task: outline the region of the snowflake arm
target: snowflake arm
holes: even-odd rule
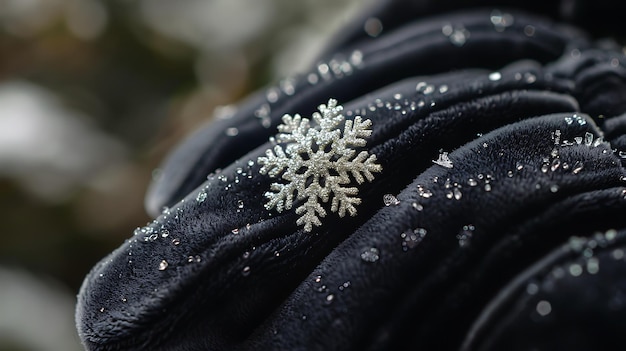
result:
[[[306,200],[296,208],[296,214],[300,215],[295,224],[304,226],[305,231],[310,232],[314,226],[321,226],[321,220],[327,213],[322,203],[326,203],[332,198],[330,211],[338,213],[341,218],[347,213],[354,217],[357,213],[356,206],[362,202],[358,196],[358,188],[348,186],[351,182],[350,174],[358,184],[375,179],[373,173],[381,172],[382,168],[376,161],[376,156],[363,150],[358,153],[356,149],[366,146],[366,138],[371,135],[371,120],[364,120],[359,116],[347,121],[341,113],[343,109],[334,99],[330,99],[327,104],[322,104],[312,116],[317,128],[311,127],[308,119],[297,114],[293,116],[285,115],[282,119],[283,123],[278,128],[277,142],[282,143],[266,151],[266,156],[258,157],[258,163],[262,165],[260,172],[274,178],[282,178],[286,183],[276,182],[271,184],[270,190],[264,194],[268,200],[264,207],[269,210],[274,208],[279,212],[291,209],[294,201]],[[339,127],[344,122],[343,131]]]

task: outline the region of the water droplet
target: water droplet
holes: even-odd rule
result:
[[[544,300],[542,300],[537,303],[536,308],[537,313],[541,316],[546,316],[551,313],[551,309],[552,309],[551,305],[548,301]]]
[[[443,94],[447,92],[448,90],[448,86],[446,85],[441,85],[439,88],[439,93]]]
[[[617,231],[613,229],[610,229],[606,231],[604,235],[605,239],[610,242],[614,240],[617,236]]]
[[[295,92],[295,88],[294,81],[292,78],[288,78],[283,80],[280,82],[280,87],[283,92],[288,96],[292,96]]]
[[[104,306],[103,308],[102,306],[99,310],[99,312],[103,313],[105,310]]]
[[[466,28],[461,27],[453,30],[453,31],[448,37],[451,43],[456,46],[460,47],[464,45],[469,38],[470,36],[470,32],[465,29]]]
[[[321,275],[317,275],[314,280],[316,284],[317,283],[320,283],[322,279]]]
[[[334,300],[334,295],[332,294],[330,294],[326,296],[325,301],[326,304],[331,304]]]
[[[490,81],[497,81],[501,79],[501,77],[502,77],[500,72],[492,72],[488,77]]]
[[[491,185],[488,182],[486,185],[485,183],[484,189],[485,191],[490,192],[492,189]]]
[[[239,228],[235,228],[231,230],[231,233],[234,234],[238,234],[239,232]]]
[[[539,290],[539,288],[537,284],[533,283],[529,283],[526,288],[526,292],[530,295],[535,295]]]
[[[581,275],[583,271],[582,267],[578,264],[571,264],[568,269],[570,274],[571,275],[575,277],[579,276]]]
[[[350,287],[351,283],[350,281],[347,281],[345,282],[338,287],[338,288],[340,291],[344,291],[346,288]]]
[[[524,34],[530,37],[534,36],[535,32],[535,27],[531,25],[526,25],[524,28]]]
[[[377,248],[373,247],[362,252],[360,256],[363,261],[368,262],[374,262],[378,261],[380,257],[379,255],[379,251]]]
[[[248,276],[250,274],[250,270],[251,270],[250,266],[245,266],[242,271],[242,275],[244,276]]]
[[[349,60],[351,64],[358,67],[359,66],[362,64],[363,56],[362,52],[358,50],[356,50],[351,53]]]
[[[474,187],[479,183],[474,179],[473,178],[469,178],[468,181],[467,180],[469,186]]]
[[[507,13],[502,13],[497,9],[492,11],[490,18],[491,23],[493,24],[494,28],[497,32],[502,32],[508,27],[514,24],[514,18],[511,14]]]
[[[425,228],[417,228],[412,230],[410,229],[402,233],[400,236],[402,240],[402,245],[403,251],[407,251],[408,249],[412,249],[416,247],[424,238],[427,232]]]
[[[205,201],[208,195],[204,189],[201,189],[196,198],[196,202],[197,201],[201,203]]]
[[[243,260],[244,259],[248,259],[250,257],[250,253],[249,251],[245,251],[242,255]]]
[[[462,197],[462,193],[458,187],[456,187],[453,189],[454,197],[456,200],[460,200]]]
[[[416,202],[413,202],[412,205],[412,207],[418,211],[422,211],[423,210],[423,206],[420,204]]]
[[[382,22],[377,18],[375,17],[370,17],[365,21],[364,26],[364,30],[369,36],[373,37],[377,37],[382,32],[383,28]]]
[[[544,163],[541,167],[541,172],[546,174],[549,169],[549,165],[548,163]]]
[[[161,231],[161,237],[163,238],[167,238],[169,235],[170,234],[168,230],[165,229]]]
[[[318,75],[315,73],[310,73],[307,77],[307,81],[312,85],[314,85],[318,83],[319,79]]]
[[[174,238],[174,240],[173,238],[171,242],[174,246],[178,246],[181,242],[182,241],[178,238]]]
[[[196,256],[187,256],[187,262],[191,263],[196,262],[201,262],[203,258],[198,255],[194,255]]]
[[[235,136],[239,134],[239,130],[238,129],[234,127],[231,127],[226,129],[225,134],[228,136]]]
[[[611,254],[614,260],[619,260],[623,259],[625,255],[623,249],[621,249],[617,248],[619,249],[614,249]]]
[[[417,186],[418,194],[419,196],[425,198],[429,198],[433,195],[431,191],[427,189],[423,188],[422,184]]]
[[[586,125],[586,123],[587,123],[585,118],[579,115],[575,114],[572,116],[575,118],[579,125]]]
[[[550,170],[554,172],[555,171],[558,169],[561,164],[561,163],[560,159],[557,158],[553,160],[550,167]]]
[[[462,227],[461,231],[456,235],[457,240],[460,247],[464,247],[468,246],[473,235],[475,228],[473,225],[469,224]]]
[[[626,158],[626,151],[619,151],[618,154],[619,157],[622,158]]]
[[[237,207],[240,209],[244,208],[244,202],[242,200],[238,200],[237,203]]]
[[[394,195],[390,194],[385,194],[383,197],[383,201],[385,206],[397,205],[401,203],[400,202]]]
[[[279,89],[274,87],[268,90],[266,94],[266,98],[270,103],[274,103],[278,100],[279,94]]]
[[[159,271],[163,271],[167,269],[168,267],[168,262],[166,260],[162,260],[159,264],[158,269]]]
[[[558,192],[559,188],[558,185],[554,184],[552,186],[551,184],[550,190],[553,194],[554,193]]]
[[[329,67],[326,63],[322,63],[317,66],[317,68],[319,73],[322,78],[326,80],[331,78],[329,72]]]
[[[596,258],[589,258],[591,259],[587,260],[586,268],[588,273],[594,275],[592,274],[597,274],[599,271],[599,260]]]
[[[526,83],[531,84],[535,82],[536,80],[536,76],[533,74],[529,72],[528,72],[524,74]]]
[[[576,161],[573,166],[572,171],[573,174],[577,174],[582,170],[584,166],[582,162],[580,161]]]

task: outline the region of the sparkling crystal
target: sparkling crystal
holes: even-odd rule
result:
[[[368,262],[373,262],[371,263],[378,261],[380,257],[379,255],[379,251],[377,248],[373,247],[362,252],[360,256],[363,261]]]
[[[451,160],[449,159],[448,154],[447,152],[441,152],[439,155],[437,160],[433,160],[432,162],[446,168],[453,168],[453,164]]]
[[[385,194],[383,197],[383,202],[385,206],[397,205],[401,203],[400,202],[394,195],[390,194]]]
[[[360,184],[366,181],[372,181],[375,173],[382,171],[382,167],[376,163],[376,156],[364,150],[357,153],[354,148],[362,148],[366,143],[365,138],[371,135],[371,121],[357,116],[352,120],[346,120],[342,113],[343,107],[331,98],[327,104],[322,104],[312,116],[312,120],[318,125],[318,129],[311,127],[309,118],[303,118],[299,115],[284,115],[276,140],[287,145],[276,145],[266,151],[264,156],[258,158],[256,162],[262,165],[259,173],[288,181],[282,183],[278,182],[271,185],[270,191],[264,192],[268,202],[264,205],[267,210],[275,209],[279,212],[290,209],[295,200],[306,200],[295,211],[300,215],[296,223],[303,226],[306,232],[312,231],[313,226],[321,226],[321,217],[326,216],[326,211],[320,203],[320,198],[326,203],[332,195],[330,211],[344,217],[346,213],[352,216],[356,215],[356,205],[360,204],[360,199],[354,196],[359,192],[357,187],[347,186],[341,174],[345,168],[352,169],[350,173],[356,182]],[[355,155],[350,158],[341,155]],[[291,174],[288,180],[284,174]],[[308,155],[303,159],[302,154]],[[339,127],[342,122],[344,128]]]

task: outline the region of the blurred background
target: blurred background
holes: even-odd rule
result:
[[[133,229],[150,221],[143,208],[143,196],[156,168],[172,147],[191,131],[210,120],[214,109],[236,103],[251,92],[310,65],[330,34],[366,4],[364,0],[0,0],[0,218],[3,226],[0,230],[0,351],[82,350],[74,328],[75,297],[83,278],[94,264],[132,235]]]

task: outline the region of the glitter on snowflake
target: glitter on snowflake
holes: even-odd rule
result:
[[[349,186],[351,182],[349,173],[358,184],[375,179],[372,173],[381,171],[382,167],[376,163],[376,156],[365,151],[357,152],[356,148],[363,148],[366,144],[365,138],[371,135],[371,121],[357,116],[352,120],[346,120],[341,113],[344,108],[331,98],[327,105],[323,104],[318,107],[319,112],[315,112],[311,117],[318,127],[311,127],[309,119],[303,118],[298,114],[292,116],[287,114],[282,117],[283,124],[278,126],[279,133],[273,141],[279,143],[266,151],[266,157],[258,157],[258,163],[262,165],[260,172],[274,178],[281,177],[286,183],[272,183],[270,190],[264,194],[270,200],[264,205],[267,210],[275,209],[279,212],[291,209],[294,201],[305,200],[295,211],[300,216],[295,224],[303,225],[305,231],[310,232],[314,226],[321,226],[320,218],[326,216],[327,212],[321,204],[331,200],[331,212],[336,212],[342,218],[347,213],[354,217],[357,211],[355,206],[362,202],[358,196],[358,188]],[[344,122],[343,133],[339,127]]]

